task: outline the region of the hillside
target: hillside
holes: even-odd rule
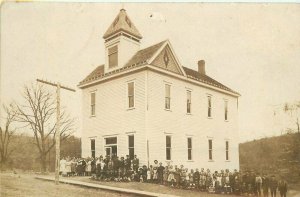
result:
[[[292,134],[287,134],[280,136],[265,138],[248,142],[242,143],[239,145],[240,157],[240,166],[242,171],[249,170],[253,170],[257,172],[277,175],[278,177],[282,176],[286,178],[289,183],[295,183],[300,181],[300,133],[294,133]]]

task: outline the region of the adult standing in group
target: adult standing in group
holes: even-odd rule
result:
[[[160,162],[157,170],[158,176],[158,180],[159,184],[163,184],[163,174],[165,167],[161,165],[163,164]]]
[[[275,177],[275,175],[272,175],[270,182],[270,185],[271,197],[276,197],[276,192],[278,185],[278,183]]]
[[[266,197],[268,197],[269,189],[269,179],[266,174],[263,174],[262,181],[263,196]]]
[[[280,193],[280,196],[282,197],[286,197],[287,189],[287,183],[282,177],[278,184],[278,189]]]
[[[132,161],[132,166],[134,171],[137,172],[138,172],[139,164],[139,158],[138,160],[137,155],[134,155],[134,157]]]
[[[261,176],[257,173],[256,177],[255,178],[256,192],[255,190],[256,195],[261,196],[261,190],[262,184],[262,180]]]
[[[126,171],[125,174],[129,174],[128,173],[131,167],[131,161],[128,154],[127,156],[126,154],[126,158],[124,162],[125,170]]]

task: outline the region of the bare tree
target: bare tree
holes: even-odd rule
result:
[[[32,87],[25,86],[23,95],[24,101],[25,99],[24,105],[16,105],[18,110],[17,121],[25,124],[30,128],[34,135],[34,143],[38,149],[39,153],[39,157],[42,171],[45,172],[47,164],[46,159],[48,154],[55,144],[56,128],[56,114],[55,95],[48,91],[42,85],[30,86]],[[72,119],[66,114],[64,110],[61,110],[60,120],[60,129],[61,141],[65,140],[68,137],[74,132],[74,119]],[[47,145],[50,140],[50,146]]]
[[[11,124],[16,120],[16,115],[17,113],[12,104],[8,106],[3,106],[5,113],[5,123],[3,127],[0,126],[0,152],[1,166],[4,166],[12,152],[13,152],[13,149],[9,149],[9,147],[12,137],[14,134],[16,130],[11,128]]]
[[[300,105],[300,101],[296,102],[291,104],[287,103],[284,105],[284,109],[283,109],[285,113],[289,113],[289,114],[291,118],[295,118],[295,123],[297,127],[297,131],[299,135],[300,134],[300,130],[299,115]]]

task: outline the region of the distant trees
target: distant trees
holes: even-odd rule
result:
[[[17,112],[16,121],[22,123],[32,131],[34,138],[34,144],[37,148],[39,153],[39,158],[41,166],[42,171],[45,172],[47,165],[47,155],[54,146],[55,145],[56,127],[56,113],[55,96],[48,91],[41,85],[24,86],[24,90],[23,95],[24,102],[21,104],[16,104]],[[65,140],[68,137],[75,131],[74,124],[74,120],[69,117],[64,110],[61,110],[60,121],[60,129],[61,141]]]
[[[300,101],[293,103],[285,103],[284,108],[283,107],[284,112],[289,114],[290,116],[291,117],[295,119],[296,120],[294,120],[297,127],[297,133],[299,133],[300,134],[299,116],[300,106]]]
[[[0,129],[0,157],[1,167],[6,164],[7,161],[10,155],[13,151],[15,149],[9,148],[11,141],[12,137],[14,134],[16,130],[13,128],[12,127],[12,123],[17,120],[16,119],[17,112],[13,105],[5,106],[4,104],[3,108],[5,112],[4,122],[5,122],[3,126],[1,124]]]

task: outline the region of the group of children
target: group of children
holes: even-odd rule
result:
[[[135,154],[133,160],[126,154],[126,158],[113,155],[111,156],[101,156],[97,158],[78,159],[72,158],[74,159],[67,158],[67,160],[63,159],[61,161],[61,167],[62,175],[67,176],[77,175],[78,176],[91,176],[92,180],[127,182],[131,181],[140,182],[160,184],[174,188],[199,190],[211,193],[229,194],[229,193],[260,196],[263,193],[266,197],[270,191],[272,197],[277,188],[280,194],[286,194],[287,190],[287,183],[283,180],[278,181],[273,177],[265,175],[261,176],[257,173],[249,172],[242,173],[235,170],[231,173],[228,169],[224,170],[212,172],[208,169],[207,170],[201,169],[189,170],[182,165],[178,166],[169,164],[165,166],[156,160],[148,167],[146,165],[140,166],[139,164],[139,160]]]

